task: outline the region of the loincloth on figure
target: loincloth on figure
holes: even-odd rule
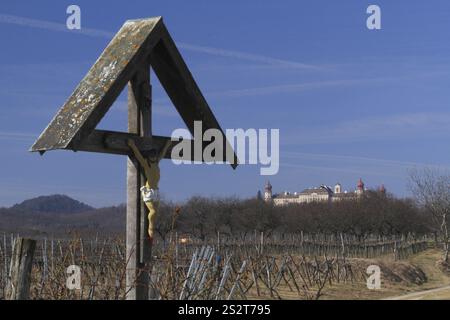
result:
[[[144,186],[140,188],[140,189],[142,196],[144,202],[159,202],[160,198],[160,196],[159,189],[157,189],[149,188],[148,186]]]

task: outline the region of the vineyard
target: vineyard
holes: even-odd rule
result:
[[[298,299],[320,299],[327,285],[343,283],[364,283],[367,277],[366,266],[358,262],[359,259],[387,257],[393,260],[401,260],[426,249],[429,241],[425,237],[418,239],[407,236],[400,238],[367,237],[362,239],[343,234],[335,235],[307,234],[277,235],[265,236],[262,232],[235,238],[226,237],[218,233],[216,238],[202,241],[179,236],[174,232],[167,241],[154,241],[151,270],[139,270],[149,273],[151,286],[149,290],[151,299],[256,299],[260,298],[283,299],[289,296]],[[96,239],[42,239],[37,242],[33,260],[30,295],[32,299],[125,299],[127,291],[125,283],[126,269],[125,241],[119,238]],[[14,235],[3,235],[0,253],[0,300],[5,297],[14,243]],[[81,287],[70,291],[67,286],[67,267],[77,265],[81,271]]]

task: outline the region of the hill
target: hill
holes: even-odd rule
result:
[[[47,213],[70,214],[79,213],[94,210],[94,208],[90,206],[78,201],[71,198],[65,195],[50,195],[48,196],[42,196],[24,201],[9,208],[12,212],[29,213]]]
[[[53,235],[63,237],[69,236],[74,233],[87,237],[99,234],[106,235],[111,235],[125,232],[125,223],[126,209],[124,205],[101,208],[97,209],[64,195],[53,195],[49,196],[42,196],[24,201],[9,208],[0,208],[0,232],[11,233],[17,233],[34,237]]]

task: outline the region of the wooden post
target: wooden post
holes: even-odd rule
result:
[[[220,231],[217,231],[217,249],[218,253],[220,250],[220,246],[221,242],[220,237]]]
[[[142,82],[140,88],[141,99],[139,109],[140,107],[140,118],[141,122],[140,127],[140,135],[146,137],[152,138],[151,113],[151,102],[152,104],[151,95],[150,72],[150,66],[149,64],[144,67],[145,70],[142,74]],[[142,231],[140,235],[141,247],[140,245],[141,253],[141,263],[144,264],[145,269],[149,271],[151,270],[149,264],[151,260],[151,245],[149,242],[148,230],[149,222],[148,217],[149,211],[141,196],[139,197],[141,204],[141,229]],[[146,178],[142,169],[141,172],[141,184],[144,185]]]
[[[3,239],[3,247],[4,265],[4,273],[3,271],[4,277],[4,283],[7,283],[8,267],[8,261],[7,256],[8,258],[7,249],[7,243],[6,234],[4,234]]]
[[[127,161],[127,200],[126,235],[126,253],[127,263],[126,286],[128,300],[148,300],[148,295],[150,251],[147,233],[147,219],[146,208],[141,199],[140,188],[145,182],[140,165],[134,157],[129,157]],[[145,63],[130,82],[128,86],[128,132],[141,135],[150,135],[150,116],[151,112],[150,87],[150,67],[148,63]]]
[[[11,261],[9,278],[6,295],[6,300],[26,300],[29,298],[30,282],[32,266],[33,257],[36,245],[36,241],[34,240],[19,238],[15,239]]]
[[[341,247],[341,253],[343,258],[345,258],[346,253],[345,246],[344,238],[342,233],[340,233]]]
[[[179,268],[178,259],[178,246],[179,242],[178,237],[178,233],[176,230],[175,235],[175,253],[176,267],[176,271],[177,269],[176,276],[178,273],[178,266]]]
[[[260,253],[262,256],[264,249],[264,233],[265,232],[261,231],[260,236]]]

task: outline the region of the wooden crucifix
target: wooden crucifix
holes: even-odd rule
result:
[[[217,129],[223,132],[191,74],[163,22],[161,17],[153,18],[127,21],[115,36],[69,98],[31,148],[31,151],[36,151],[42,154],[50,150],[60,149],[124,155],[128,156],[127,165],[126,250],[127,267],[126,280],[127,299],[148,300],[151,245],[147,237],[148,221],[148,210],[142,199],[140,189],[145,183],[144,173],[130,145],[130,141],[141,154],[146,157],[153,153],[159,154],[164,150],[162,157],[168,159],[172,158],[171,150],[176,143],[169,137],[154,136],[152,132],[150,68],[152,68],[190,132],[194,135],[194,121],[201,121],[203,132],[209,129]],[[121,92],[128,84],[128,132],[120,132],[95,129]],[[178,159],[196,160],[193,154],[187,155],[172,155]],[[231,147],[228,140],[224,139],[224,151]],[[237,165],[236,154],[230,164],[234,169]]]

